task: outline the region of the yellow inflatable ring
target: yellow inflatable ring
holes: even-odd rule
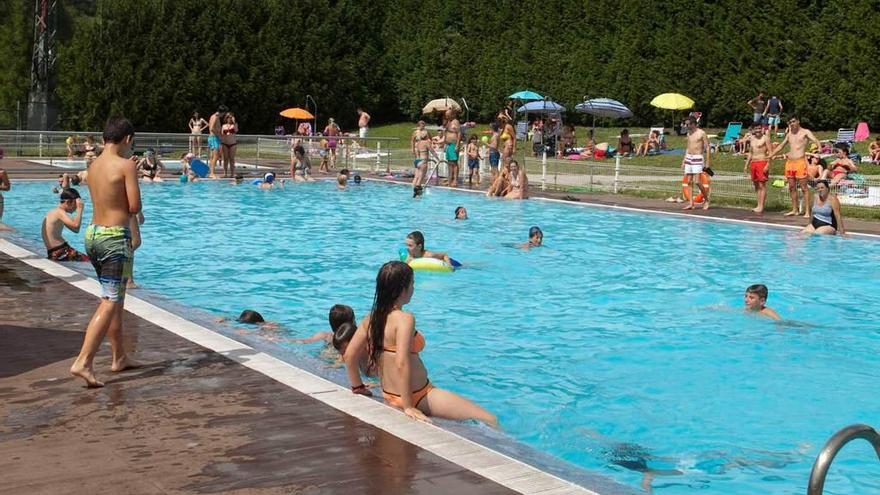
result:
[[[424,257],[411,260],[408,264],[412,269],[416,271],[437,272],[450,273],[454,271],[453,266],[439,259]]]

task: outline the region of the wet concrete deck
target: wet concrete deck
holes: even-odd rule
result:
[[[308,494],[341,493],[391,494],[404,493],[510,493],[514,492],[411,444],[131,314],[125,313],[126,340],[146,367],[113,375],[109,371],[109,346],[105,343],[96,360],[96,370],[107,383],[104,389],[89,390],[66,373],[82,342],[82,333],[98,300],[93,296],[6,255],[0,253],[0,473],[0,494],[117,493],[150,494],[183,493],[288,493]]]

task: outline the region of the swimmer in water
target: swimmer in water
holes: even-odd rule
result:
[[[415,259],[424,257],[438,259],[450,264],[451,264],[449,256],[444,252],[435,252],[426,250],[424,247],[425,240],[423,234],[419,231],[414,231],[407,235],[405,240],[407,252],[407,257],[405,261],[407,263]]]
[[[770,308],[765,306],[768,295],[768,290],[766,286],[762,284],[755,284],[748,287],[745,292],[744,299],[745,308],[746,312],[759,314],[777,321],[782,319],[777,312]]]
[[[275,177],[274,173],[269,172],[264,175],[263,180],[258,187],[261,189],[273,189],[277,187],[284,187],[284,180],[280,181],[280,185],[276,185]]]
[[[468,214],[466,209],[462,206],[458,206],[455,210],[455,219],[458,220],[467,220],[468,218]]]
[[[536,247],[541,247],[543,244],[543,233],[539,226],[532,226],[529,230],[528,234],[529,238],[527,242],[523,243],[520,247],[527,250]]]
[[[340,190],[345,190],[347,186],[347,180],[345,176],[341,174],[337,176],[337,189]]]

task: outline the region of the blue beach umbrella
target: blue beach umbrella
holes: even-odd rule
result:
[[[525,101],[543,100],[545,98],[537,93],[527,90],[523,90],[525,91],[520,91],[513,94],[508,97],[509,99],[513,99]]]
[[[519,108],[518,108],[517,112],[537,113],[556,114],[561,113],[566,111],[566,109],[557,103],[547,100],[542,100],[540,101],[534,101],[527,103]]]

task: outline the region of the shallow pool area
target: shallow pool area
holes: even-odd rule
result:
[[[236,328],[242,338],[272,340],[296,355],[317,355],[320,344],[304,346],[291,341],[327,328],[327,310],[335,303],[350,304],[360,318],[370,309],[377,268],[394,258],[408,231],[423,230],[429,249],[445,250],[466,266],[454,274],[418,273],[411,309],[428,343],[422,355],[434,384],[463,394],[498,414],[505,432],[522,443],[636,488],[649,484],[656,493],[803,494],[816,452],[835,430],[852,423],[880,424],[880,404],[876,399],[880,369],[880,327],[875,316],[880,310],[880,243],[869,239],[803,238],[791,230],[688,219],[538,201],[518,202],[492,201],[478,195],[431,188],[423,199],[413,200],[408,187],[372,182],[337,191],[332,183],[288,184],[286,189],[269,191],[217,181],[186,184],[144,184],[144,244],[135,257],[138,284],[179,304],[231,318],[247,307],[284,326],[277,334]],[[41,216],[57,202],[49,181],[16,181],[6,196],[4,221],[20,230],[16,238],[32,247],[39,242]],[[880,491],[880,464],[866,442],[853,442],[840,453],[828,476],[825,493],[853,495]],[[787,320],[780,324],[746,315],[741,311],[744,287],[761,282],[770,288],[769,304]],[[527,251],[517,248],[531,225],[542,226],[546,247]],[[454,221],[452,211],[460,204],[469,210],[470,220]],[[83,249],[82,234],[64,233],[75,248]]]

